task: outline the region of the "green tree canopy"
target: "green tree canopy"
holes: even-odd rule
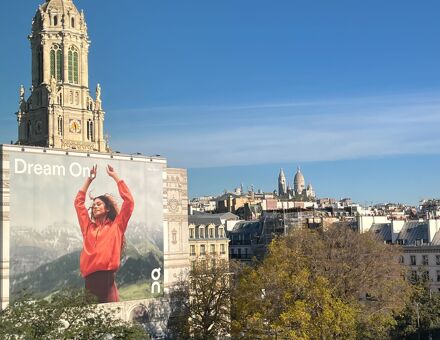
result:
[[[95,304],[94,298],[82,291],[66,290],[55,294],[49,299],[41,299],[35,300],[28,296],[23,297],[15,301],[7,308],[0,312],[0,339],[148,339],[149,337],[139,325],[124,322],[116,317],[112,311],[100,305]]]
[[[431,292],[429,288],[429,282],[417,282],[413,285],[411,297],[402,311],[396,315],[397,326],[393,332],[393,339],[400,339],[407,338],[419,332],[427,334],[436,331],[437,337],[440,332],[440,295],[436,292]]]

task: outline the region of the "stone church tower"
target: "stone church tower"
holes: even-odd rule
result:
[[[287,186],[286,177],[282,168],[280,171],[278,179],[278,194],[279,196],[283,196],[287,195]]]
[[[90,42],[88,37],[87,28],[83,12],[79,12],[71,0],[48,0],[38,8],[32,24],[32,32],[29,36],[32,53],[32,84],[30,96],[26,99],[24,86],[20,87],[20,103],[19,110],[16,114],[18,123],[18,144],[62,149],[106,152],[110,151],[105,138],[103,129],[105,113],[102,108],[100,84],[97,85],[95,100],[90,96],[88,80],[88,55]]]

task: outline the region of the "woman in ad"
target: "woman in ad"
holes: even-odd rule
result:
[[[74,203],[83,237],[83,247],[80,258],[80,271],[85,280],[85,286],[86,290],[95,295],[100,303],[111,302],[119,302],[119,296],[115,281],[115,272],[119,269],[120,265],[121,250],[125,239],[124,235],[130,218],[134,208],[134,200],[127,186],[123,180],[120,180],[114,169],[109,164],[106,169],[108,174],[116,183],[123,203],[119,212],[115,201],[112,196],[106,194],[94,198],[90,217],[85,204],[85,200],[87,191],[90,185],[96,177],[97,171],[97,167],[95,164],[90,172],[90,176],[86,180],[84,184],[77,195]]]

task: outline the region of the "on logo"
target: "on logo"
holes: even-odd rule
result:
[[[154,281],[151,286],[151,293],[153,294],[162,292],[161,291],[160,281],[161,275],[161,268],[155,268],[157,269],[153,269],[151,273],[151,277],[153,280]]]

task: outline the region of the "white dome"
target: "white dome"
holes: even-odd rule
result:
[[[305,188],[305,181],[304,177],[301,172],[299,166],[298,169],[295,175],[294,180],[294,188],[295,192],[302,192]]]

